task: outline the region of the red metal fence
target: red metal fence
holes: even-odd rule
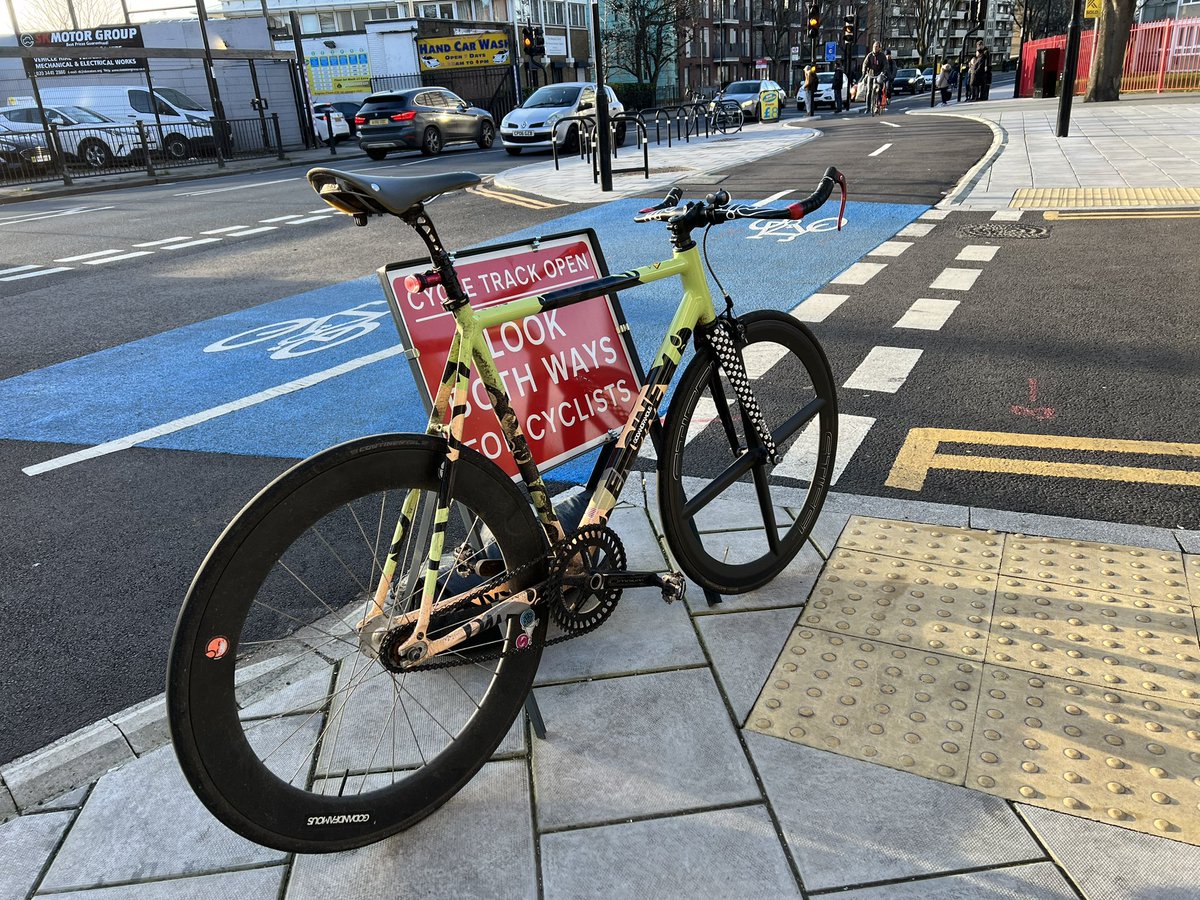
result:
[[[1123,92],[1153,92],[1200,91],[1200,18],[1135,24],[1132,28],[1125,55],[1121,88]],[[1057,49],[1065,51],[1066,35],[1060,35],[1029,41],[1025,45],[1018,85],[1018,96],[1032,96],[1037,52],[1042,49]],[[1082,94],[1086,86],[1096,32],[1088,29],[1082,35],[1075,87],[1075,94]]]

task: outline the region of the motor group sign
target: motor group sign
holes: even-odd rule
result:
[[[640,386],[634,364],[609,298],[599,297],[497,326],[485,332],[485,338],[538,468],[548,469],[604,442],[610,429],[621,428],[629,415]],[[603,277],[590,231],[457,256],[456,270],[475,310]],[[427,292],[410,294],[403,284],[407,275],[428,270],[427,260],[388,267],[380,274],[406,346],[418,351],[414,367],[428,407],[439,386],[454,331],[454,318],[441,307],[445,291],[439,286]],[[472,369],[463,442],[490,458],[515,477],[517,470],[476,370]]]
[[[20,45],[27,49],[82,48],[110,49],[117,48],[143,48],[144,44],[140,27],[133,25],[115,25],[95,28],[20,34]],[[27,75],[39,77],[60,76],[93,73],[116,73],[146,70],[147,62],[144,58],[55,57],[32,57],[24,60]]]
[[[482,32],[473,34],[430,37],[416,40],[417,52],[422,72],[437,69],[455,69],[508,64],[510,60],[510,39],[504,32]]]

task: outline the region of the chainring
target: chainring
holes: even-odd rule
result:
[[[548,580],[551,618],[566,632],[590,631],[604,622],[614,610],[622,594],[622,589],[603,586],[597,576],[626,570],[626,554],[620,539],[611,528],[595,525],[578,529],[555,547]]]

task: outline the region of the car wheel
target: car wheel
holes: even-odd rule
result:
[[[104,169],[113,166],[114,155],[108,146],[99,140],[90,139],[82,142],[78,149],[79,158],[91,169]]]
[[[752,116],[752,120],[757,122],[761,120],[761,106],[756,104],[754,108]]]
[[[442,138],[440,133],[436,127],[430,126],[424,132],[421,149],[422,154],[428,156],[434,156],[439,154],[442,149]]]
[[[186,160],[191,154],[191,146],[189,141],[181,135],[175,134],[171,134],[166,137],[163,143],[163,154],[169,160],[176,162]]]
[[[484,120],[481,124],[479,136],[476,142],[481,149],[487,149],[491,148],[494,142],[495,132],[494,127],[490,121]]]
[[[371,160],[378,161],[385,159],[388,154],[388,150],[376,149],[366,149],[365,151],[367,155]]]
[[[517,156],[521,154],[523,148],[517,147],[510,147],[506,146],[505,150],[507,154],[513,156]]]
[[[625,122],[621,122],[617,127],[615,131],[615,143],[617,147],[623,146],[625,142],[627,133],[627,127]]]

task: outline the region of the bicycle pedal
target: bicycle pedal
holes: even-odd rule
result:
[[[673,603],[677,600],[682,600],[686,594],[686,582],[681,572],[669,572],[661,577],[661,588],[663,600],[669,604]]]

